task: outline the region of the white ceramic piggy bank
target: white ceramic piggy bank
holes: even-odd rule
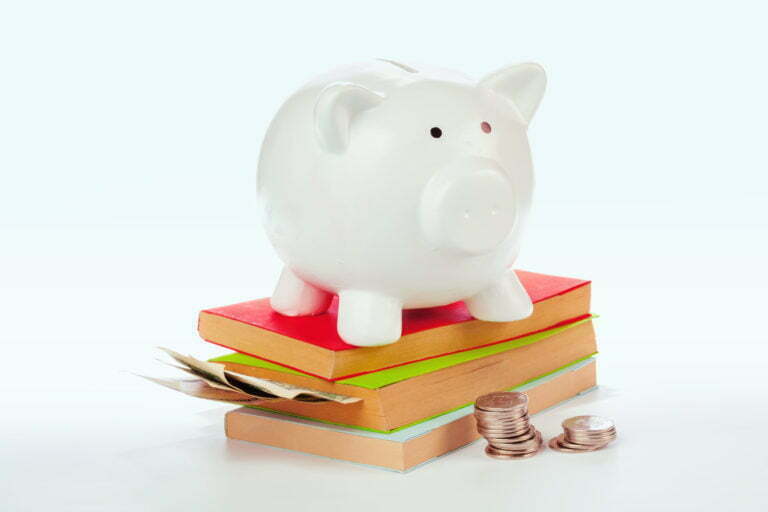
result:
[[[258,187],[268,235],[285,266],[270,304],[280,314],[292,316],[320,314],[328,308],[334,293],[339,296],[338,333],[347,343],[361,347],[394,343],[401,335],[402,309],[443,305],[462,300],[475,318],[488,321],[514,321],[532,313],[532,303],[511,268],[519,247],[521,231],[529,211],[533,185],[532,167],[526,130],[545,90],[546,76],[540,65],[527,63],[503,68],[477,82],[457,72],[413,67],[391,61],[376,61],[341,68],[319,77],[292,95],[279,110],[264,139],[259,164]]]

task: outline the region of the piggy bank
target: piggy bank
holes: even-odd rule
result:
[[[393,61],[382,60],[343,67],[317,77],[287,99],[267,130],[259,159],[258,192],[268,237],[285,265],[270,304],[277,313],[290,316],[322,314],[329,306],[334,294],[338,295],[338,336],[353,346],[387,345],[401,338],[402,309],[431,307],[462,301],[476,319],[499,322],[519,320],[532,314],[532,303],[511,267],[518,253],[522,231],[531,203],[533,176],[526,129],[544,93],[546,76],[538,64],[526,63],[502,68],[477,81],[452,70],[415,67]]]

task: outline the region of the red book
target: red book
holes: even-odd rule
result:
[[[508,340],[581,319],[590,313],[590,282],[579,279],[516,271],[534,304],[534,312],[529,318],[513,322],[485,322],[473,319],[462,302],[434,308],[407,310],[403,312],[403,336],[397,343],[376,347],[355,347],[344,342],[336,333],[337,300],[325,314],[305,317],[287,317],[274,312],[266,298],[205,310],[200,313],[198,329],[203,339],[239,352],[270,361],[328,380],[335,380]]]

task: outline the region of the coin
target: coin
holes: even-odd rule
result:
[[[524,393],[516,392],[495,392],[481,396],[476,400],[475,407],[484,411],[497,411],[502,412],[511,409],[515,409],[523,407],[527,407],[528,401],[528,397]]]
[[[523,417],[515,418],[510,417],[508,418],[487,418],[476,414],[475,417],[477,423],[490,427],[499,428],[510,428],[519,427],[526,424],[530,421],[527,415]]]
[[[560,441],[563,435],[561,434],[560,436],[553,438],[549,441],[548,446],[552,449],[560,452],[571,453],[580,453],[586,451],[595,451],[593,450],[582,450],[572,449],[565,447],[560,444]]]
[[[591,432],[587,431],[581,431],[569,429],[565,428],[563,432],[567,432],[573,436],[578,436],[587,438],[588,437],[604,437],[616,435],[616,430],[612,429],[607,431]]]
[[[514,423],[496,423],[478,422],[477,426],[478,430],[484,430],[490,432],[500,431],[505,432],[512,432],[516,431],[520,432],[524,431],[530,427],[530,421]]]
[[[509,416],[505,417],[488,417],[482,415],[475,413],[475,418],[478,423],[503,427],[511,427],[518,426],[529,421],[527,414],[525,416],[517,417],[513,417]]]
[[[566,445],[567,442],[563,440],[563,434],[550,440],[549,447],[557,451],[569,453],[578,453],[595,451],[601,449],[607,445],[587,446],[577,444],[578,448],[573,447],[570,444]]]
[[[497,433],[484,435],[488,440],[492,439],[496,440],[509,442],[524,441],[534,438],[537,432],[536,428],[530,427],[522,432],[513,434],[509,433]]]
[[[527,412],[527,403],[521,403],[518,398],[512,397],[510,400],[510,406],[505,408],[486,409],[481,405],[482,401],[475,404],[475,411],[480,414],[490,417],[501,415],[510,415],[519,416]],[[501,399],[497,397],[496,402],[498,403]]]
[[[588,415],[584,415],[566,419],[562,424],[562,427],[567,430],[585,432],[604,432],[615,428],[614,422],[610,419],[598,416]]]
[[[512,392],[496,392],[481,396],[476,400],[474,413],[477,430],[487,441],[486,453],[490,456],[499,459],[510,459],[530,457],[537,453],[542,448],[542,436],[531,423],[528,414],[528,398],[524,393]]]
[[[575,436],[588,437],[601,437],[608,436],[616,434],[616,430],[612,429],[605,431],[582,431],[566,428],[562,430]]]
[[[488,439],[495,438],[515,438],[530,437],[530,433],[531,427],[527,427],[526,429],[513,431],[493,431],[489,432],[482,429],[478,429],[478,432],[486,438]]]
[[[511,422],[520,421],[527,418],[528,411],[524,409],[512,410],[504,412],[495,412],[491,413],[477,409],[475,409],[474,413],[477,418],[480,418],[486,421],[504,422],[506,421]]]
[[[590,439],[582,438],[575,438],[570,436],[566,433],[564,433],[564,439],[569,442],[574,444],[591,446],[592,445],[602,444],[606,444],[611,442],[617,438],[615,436],[603,438],[588,438]]]
[[[521,417],[528,413],[527,406],[519,406],[501,411],[502,410],[496,410],[494,411],[482,409],[476,405],[474,410],[476,414],[481,415],[490,419],[499,418],[510,418]]]
[[[567,430],[563,432],[570,440],[582,439],[586,441],[606,439],[612,439],[616,437],[616,433],[612,432],[605,434],[591,434],[587,435],[579,433],[575,433]]]
[[[540,449],[530,452],[523,453],[517,454],[507,454],[501,453],[497,450],[495,450],[490,446],[486,446],[485,453],[489,456],[496,459],[505,460],[521,459],[535,456],[540,450]]]
[[[549,441],[549,447],[560,452],[574,453],[595,451],[605,447],[616,439],[617,433],[614,422],[609,419],[597,416],[587,415],[569,418],[562,422],[563,433]]]
[[[500,415],[494,416],[488,416],[483,414],[478,411],[475,411],[475,415],[476,419],[486,423],[519,423],[528,420],[527,411],[524,415],[516,416],[508,415],[504,416]]]
[[[531,449],[538,449],[541,443],[541,434],[537,432],[531,438],[520,441],[515,440],[514,442],[510,441],[489,441],[489,444],[495,449],[511,451],[527,451]]]
[[[527,420],[523,422],[507,423],[502,423],[480,422],[477,423],[477,429],[483,429],[489,431],[503,431],[507,432],[512,431],[523,431],[530,426],[530,422]]]
[[[476,416],[476,420],[479,425],[487,426],[485,427],[490,428],[518,428],[525,425],[529,423],[530,420],[526,417],[522,419],[514,420],[508,420],[494,421],[488,420],[484,418]]]
[[[559,446],[575,450],[590,451],[590,450],[602,448],[608,444],[607,442],[588,444],[574,443],[570,441],[564,436],[558,441]]]
[[[527,452],[538,449],[541,445],[542,438],[541,434],[537,431],[534,437],[526,441],[515,443],[488,443],[495,450],[501,453],[514,454],[514,453]]]
[[[513,431],[523,431],[530,427],[530,421],[526,419],[525,421],[518,422],[500,423],[478,422],[477,427],[480,431],[480,429],[488,431],[502,431],[506,432]]]

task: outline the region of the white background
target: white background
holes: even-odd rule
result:
[[[765,300],[768,208],[766,9],[760,2],[424,2],[158,1],[144,2],[1,2],[0,21],[0,341],[4,360],[0,391],[0,510],[592,510],[766,510],[768,496]],[[589,455],[544,454],[526,461],[498,462],[484,457],[480,442],[406,475],[225,440],[222,427],[223,408],[154,387],[129,372],[167,375],[169,371],[153,361],[159,344],[204,356],[220,353],[197,338],[195,317],[199,309],[269,295],[280,266],[261,230],[255,200],[255,170],[261,136],[282,100],[310,76],[337,64],[375,56],[458,68],[477,77],[506,63],[536,59],[549,70],[549,89],[530,131],[538,182],[535,207],[518,268],[592,279],[600,349],[600,391],[536,417],[545,436],[555,435],[564,416],[594,412],[615,418],[621,439],[609,450]]]

